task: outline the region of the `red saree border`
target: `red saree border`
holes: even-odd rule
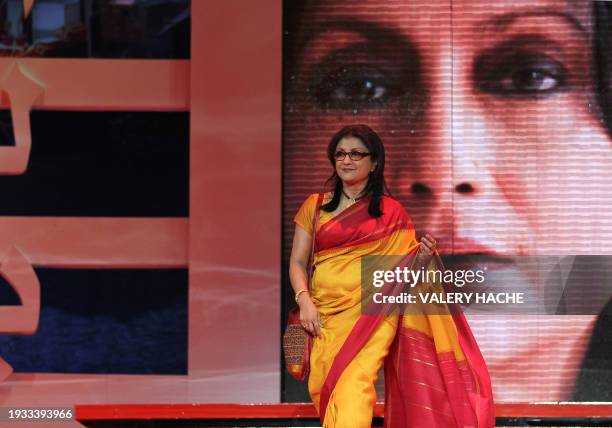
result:
[[[328,221],[323,224],[317,229],[316,233],[320,234],[333,232],[347,216],[358,213],[360,211],[367,209],[366,200],[369,204],[370,197],[366,197],[361,199],[352,205],[346,208]],[[352,211],[356,211],[355,213]]]
[[[390,226],[380,228],[356,240],[348,242],[347,243],[326,248],[318,248],[316,252],[321,255],[331,253],[337,252],[340,250],[344,250],[375,242],[390,236],[394,233],[404,230],[410,230],[411,226],[409,222],[400,221],[390,225]]]
[[[407,229],[414,229],[412,221],[403,210],[401,211],[392,205],[394,203],[399,204],[398,202],[389,197],[385,196],[381,199],[384,211],[383,216],[387,216],[388,223],[382,227],[374,221],[367,211],[371,197],[369,196],[360,200],[343,211],[325,223],[316,231],[317,235],[317,252],[333,249],[340,249],[364,244],[378,240],[400,230]],[[347,230],[352,227],[356,232],[358,227],[363,234],[356,239],[350,240],[340,244],[329,241],[321,237],[326,235],[333,236],[339,236],[346,235]],[[394,209],[392,213],[385,212],[388,209]],[[368,224],[369,229],[363,225]]]

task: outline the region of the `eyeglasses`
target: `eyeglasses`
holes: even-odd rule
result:
[[[338,151],[334,153],[334,158],[336,161],[340,161],[344,160],[347,155],[348,155],[351,160],[355,161],[359,161],[363,159],[363,158],[371,155],[371,153],[356,151],[355,149],[348,153],[342,150]]]

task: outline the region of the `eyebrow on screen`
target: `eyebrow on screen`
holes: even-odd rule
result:
[[[349,18],[345,19],[340,18],[332,21],[326,21],[318,23],[315,29],[308,32],[308,36],[299,43],[298,50],[300,52],[313,40],[320,36],[320,34],[332,31],[351,31],[364,37],[370,42],[379,42],[383,39],[385,44],[391,43],[394,44],[400,44],[414,48],[414,45],[398,30],[392,27],[382,26],[376,23],[360,20],[354,20]]]
[[[368,38],[372,35],[383,35],[391,37],[399,41],[403,39],[402,35],[397,29],[382,26],[370,21],[356,20],[348,18],[324,22],[322,27],[314,31],[312,35],[314,37],[320,33],[331,30],[347,30],[362,34]],[[552,9],[532,9],[520,12],[511,12],[503,13],[487,20],[497,27],[505,27],[511,24],[518,19],[533,16],[548,16],[560,18],[564,20],[581,33],[588,34],[588,31],[576,17],[568,13],[559,11]]]
[[[564,20],[576,29],[581,33],[585,35],[589,33],[579,20],[571,14],[550,9],[536,9],[521,12],[507,13],[501,15],[493,18],[489,21],[491,23],[495,26],[503,29],[517,20],[526,17],[533,17],[546,16],[562,18]]]
[[[349,18],[341,18],[331,21],[326,21],[322,22],[312,31],[308,35],[305,40],[299,41],[298,51],[302,51],[311,41],[323,33],[335,30],[347,30],[362,35],[371,42],[375,42],[381,38],[386,39],[387,44],[389,42],[406,45],[414,48],[414,44],[410,40],[406,40],[406,36],[397,29],[377,24],[370,21],[356,20]],[[586,36],[590,33],[577,18],[571,14],[547,8],[533,9],[527,11],[503,13],[486,21],[492,24],[502,30],[509,25],[522,18],[544,16],[555,17],[563,19],[578,31]]]

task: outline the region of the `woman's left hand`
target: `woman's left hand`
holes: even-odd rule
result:
[[[437,242],[436,241],[430,234],[426,233],[424,237],[421,238],[421,245],[420,252],[428,256],[433,255],[436,249]]]

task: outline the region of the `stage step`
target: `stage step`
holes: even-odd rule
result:
[[[305,427],[320,426],[314,407],[311,403],[287,403],[275,404],[256,403],[252,404],[141,404],[76,405],[75,409],[76,419],[87,427],[105,428],[116,427],[126,428],[171,427],[191,428],[200,427]],[[600,427],[612,425],[612,403],[564,403],[526,403],[496,404],[496,426],[547,426]],[[382,426],[384,403],[376,403],[373,427]]]

